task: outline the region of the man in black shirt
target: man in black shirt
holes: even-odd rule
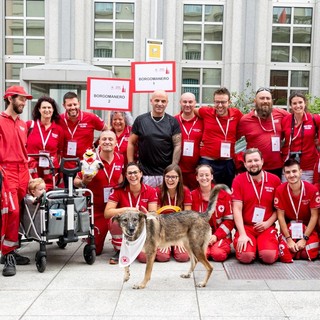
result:
[[[164,91],[155,91],[152,95],[150,100],[152,107],[152,111],[141,115],[137,117],[133,124],[131,134],[128,142],[127,153],[128,163],[134,160],[134,147],[138,142],[138,150],[139,160],[144,174],[143,181],[149,185],[155,187],[161,184],[163,179],[162,175],[165,168],[172,163],[179,163],[181,151],[181,131],[178,121],[173,117],[165,112],[168,102],[168,94]]]

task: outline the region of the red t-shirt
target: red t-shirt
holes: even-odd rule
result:
[[[231,207],[231,195],[225,191],[221,190],[218,197],[216,207],[216,211],[212,215],[209,223],[212,228],[212,233],[217,236],[218,240],[225,238],[229,235],[231,235],[231,232],[234,227],[233,213]],[[199,187],[191,192],[192,198],[192,210],[199,212],[205,212],[208,206],[208,201],[203,200],[200,187]]]
[[[202,140],[203,124],[203,120],[196,116],[189,120],[182,119],[181,114],[175,116],[179,123],[181,130],[182,136],[181,151],[181,155],[179,163],[180,169],[181,167],[182,172],[186,172],[195,173],[195,169],[198,164],[200,156],[200,144]],[[184,142],[189,142],[187,141],[193,142],[193,155],[191,156],[183,155],[184,146]]]
[[[161,203],[161,191],[160,187],[157,187],[156,190],[158,197],[158,206],[162,207],[163,206],[169,205],[173,206],[177,206],[176,199],[174,198],[165,197],[164,202],[165,203]],[[185,186],[183,188],[184,196],[183,205],[186,206],[191,206],[192,204],[192,198],[190,190]],[[184,208],[181,208],[181,210],[184,210]]]
[[[143,184],[142,183],[140,195],[136,199],[130,191],[129,185],[127,186],[123,189],[124,188],[119,188],[113,189],[109,197],[109,201],[117,203],[117,207],[138,207],[140,211],[142,206],[148,210],[148,203],[156,203],[157,205],[158,199],[156,190],[153,187]],[[131,198],[131,203],[130,201]]]
[[[111,188],[117,186],[123,170],[124,160],[122,155],[115,152],[113,161],[110,164],[102,159],[101,160],[104,166],[104,169],[99,170],[90,183],[88,183],[87,188],[93,192],[94,200],[93,198],[94,208],[94,213],[98,215],[103,215],[106,203],[105,200],[105,188]],[[82,174],[80,171],[78,175],[82,180]],[[108,191],[111,192],[111,190]]]
[[[226,141],[227,142],[231,142],[231,157],[234,158],[234,149],[235,143],[237,139],[237,131],[238,125],[240,120],[243,115],[239,109],[233,108],[228,108],[228,115],[221,117],[216,115],[216,109],[213,107],[200,107],[199,110],[199,116],[203,119],[204,123],[204,128],[202,140],[203,144],[203,148],[202,146],[200,152],[201,157],[209,157],[215,159],[219,159],[220,158],[221,143]]]
[[[285,142],[282,148],[282,158],[283,162],[286,160],[290,151],[292,152],[301,151],[302,153],[300,156],[300,165],[302,170],[313,170],[318,158],[318,152],[315,145],[315,138],[316,130],[315,123],[319,128],[320,122],[320,116],[316,115],[312,116],[310,113],[306,113],[303,119],[303,128],[301,125],[298,127],[294,127],[293,135],[291,138],[292,122],[292,114],[288,115],[282,119],[282,131]]]
[[[263,221],[268,220],[272,215],[274,211],[274,204],[273,206],[275,192],[276,188],[281,184],[279,177],[273,174],[263,171],[264,175],[264,184],[262,181],[258,182],[254,181],[257,193],[255,193],[249,174],[247,172],[237,175],[233,181],[232,188],[233,192],[232,197],[232,201],[241,201],[243,205],[242,213],[244,225],[251,225],[255,224],[252,221],[253,217],[254,209],[259,206],[265,208],[265,212]],[[260,204],[257,195],[260,197],[260,193],[261,195]],[[263,189],[261,194],[262,183],[263,185]]]
[[[27,144],[27,148],[28,154],[39,154],[39,151],[44,151],[49,152],[52,159],[54,167],[57,168],[59,167],[58,155],[61,156],[63,148],[64,142],[64,133],[62,127],[55,122],[53,122],[49,128],[45,129],[45,126],[39,121],[34,121],[33,123],[33,127],[28,137]],[[32,123],[32,121],[27,121],[27,125],[28,131]],[[42,139],[39,129],[39,125],[42,135]]]
[[[260,118],[261,124],[258,118],[255,114],[255,110],[253,110],[249,113],[243,116],[239,123],[238,130],[238,138],[245,137],[247,144],[247,149],[252,148],[258,148],[261,152],[263,156],[264,160],[264,170],[271,170],[281,168],[283,164],[280,151],[272,151],[272,137],[276,135],[276,136],[281,137],[282,130],[281,125],[282,118],[289,114],[288,112],[282,109],[278,108],[274,108],[272,111],[273,120],[273,124],[270,116],[267,120],[261,119]]]
[[[128,141],[131,131],[131,126],[125,126],[124,131],[119,135],[116,134],[117,144],[115,148],[116,151],[120,153],[124,156],[124,161],[126,165],[127,163],[127,149]]]
[[[87,148],[92,148],[94,137],[94,130],[101,131],[104,126],[104,122],[101,118],[96,115],[92,113],[80,111],[78,121],[73,122],[67,118],[66,113],[60,115],[61,119],[61,125],[64,131],[65,141],[63,153],[63,157],[67,157],[71,158],[67,154],[68,141],[76,141],[77,144],[76,155],[81,160]]]
[[[25,122],[18,117],[15,120],[4,112],[0,113],[0,163],[13,163],[11,162],[27,163],[28,161],[26,146],[27,142],[27,127]]]
[[[292,191],[287,182],[280,185],[276,190],[274,202],[274,206],[278,209],[285,211],[285,218],[287,223],[293,220],[296,220],[296,216],[289,197],[288,188],[292,199],[295,210],[298,210],[299,202],[301,194],[297,195],[293,195]],[[305,189],[303,194],[299,212],[298,213],[298,220],[302,220],[305,225],[308,225],[311,217],[311,213],[310,209],[320,208],[320,199],[318,190],[315,186],[305,181],[303,181]]]

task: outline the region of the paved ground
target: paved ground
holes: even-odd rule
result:
[[[139,282],[143,276],[145,266],[135,261],[131,268],[131,279],[126,283],[122,283],[123,271],[119,266],[107,264],[108,259],[112,254],[111,243],[106,243],[104,252],[91,267],[85,263],[83,257],[83,245],[80,241],[69,245],[64,249],[59,249],[55,244],[48,246],[47,270],[43,273],[39,273],[36,268],[33,257],[39,246],[36,242],[24,244],[20,252],[32,258],[32,263],[27,266],[17,266],[17,276],[9,278],[0,276],[0,319],[14,320],[19,319],[29,320],[46,319],[153,319],[237,319],[320,319],[320,282],[317,278],[306,280],[301,276],[299,280],[283,279],[279,274],[279,262],[274,269],[274,279],[270,279],[270,275],[258,280],[245,279],[255,275],[263,266],[258,263],[246,270],[242,279],[229,279],[227,271],[237,263],[233,258],[227,262],[230,264],[214,263],[214,272],[206,288],[195,289],[194,282],[204,276],[203,266],[198,266],[192,279],[182,279],[179,275],[188,269],[189,264],[172,261],[168,263],[156,263],[151,281],[145,290],[133,290],[132,285]],[[315,262],[294,262],[296,269],[320,267],[320,261]]]

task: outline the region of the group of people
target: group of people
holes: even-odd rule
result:
[[[228,88],[220,88],[213,93],[213,106],[196,107],[197,102],[193,93],[182,93],[180,100],[181,111],[175,117],[166,113],[168,94],[164,91],[155,91],[150,97],[151,111],[138,116],[132,124],[129,112],[111,112],[110,125],[94,114],[80,110],[80,100],[74,92],[64,94],[63,105],[65,112],[60,114],[56,103],[51,97],[41,97],[34,107],[31,120],[26,123],[19,118],[27,99],[33,99],[21,86],[12,86],[6,90],[4,97],[6,108],[0,115],[0,165],[3,178],[1,204],[2,221],[1,230],[1,261],[4,265],[3,276],[13,276],[16,272],[15,264],[29,264],[29,259],[20,255],[16,250],[19,244],[18,234],[20,217],[20,204],[27,192],[28,182],[40,177],[47,190],[54,188],[55,181],[59,180],[59,164],[62,157],[82,157],[88,148],[95,148],[96,157],[103,165],[96,175],[80,171],[74,179],[74,187],[87,188],[93,192],[96,254],[101,255],[108,231],[116,254],[109,259],[110,264],[118,264],[122,238],[121,229],[111,218],[129,209],[145,212],[156,211],[161,215],[180,210],[192,210],[203,212],[207,209],[210,192],[215,183],[223,183],[232,188],[232,196],[225,191],[220,192],[216,209],[210,220],[212,234],[206,255],[216,261],[224,261],[229,256],[233,242],[237,259],[243,263],[250,263],[258,256],[265,263],[273,263],[280,257],[280,261],[291,262],[293,258],[315,259],[318,254],[318,211],[320,199],[317,186],[318,168],[318,153],[316,145],[320,116],[307,113],[307,102],[305,96],[298,92],[291,94],[289,102],[292,113],[273,107],[271,91],[267,88],[260,88],[256,93],[254,109],[245,115],[232,105]],[[182,262],[190,259],[184,247],[158,249],[156,260],[164,262],[170,260],[171,255],[178,261]],[[244,136],[247,144],[246,150],[241,158],[236,159],[235,148],[236,141]],[[94,130],[101,131],[99,139],[94,143]],[[145,263],[145,257],[142,251],[136,259]],[[275,226],[277,219],[280,225],[281,237]],[[53,163],[54,171],[49,170],[49,161]]]

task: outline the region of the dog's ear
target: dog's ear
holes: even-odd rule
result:
[[[147,219],[147,215],[144,213],[140,211],[139,214],[139,218],[140,220],[145,219],[146,220]]]
[[[114,216],[111,218],[112,223],[113,222],[117,221],[119,224],[120,220],[119,222],[120,215],[118,214]]]

